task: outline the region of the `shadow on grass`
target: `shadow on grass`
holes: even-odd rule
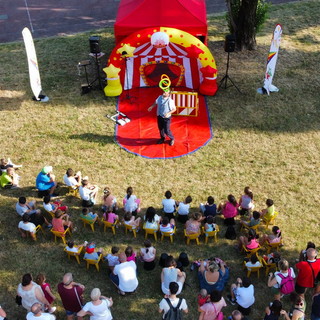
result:
[[[85,134],[73,135],[69,135],[69,139],[81,140],[89,142],[95,142],[101,144],[110,144],[115,143],[115,138],[114,136],[102,135],[90,133],[83,133]]]

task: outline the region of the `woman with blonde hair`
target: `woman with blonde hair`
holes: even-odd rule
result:
[[[83,317],[87,315],[90,315],[90,320],[112,320],[112,316],[109,308],[113,305],[113,302],[112,297],[108,298],[104,296],[101,295],[101,292],[99,288],[94,288],[91,292],[90,296],[92,301],[89,302],[84,305],[82,309],[77,314],[78,317]]]

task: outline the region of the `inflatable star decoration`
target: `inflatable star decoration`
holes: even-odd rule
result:
[[[126,57],[132,57],[133,55],[133,53],[136,48],[137,47],[133,47],[128,44],[125,44],[117,50],[117,54],[118,52],[121,56]]]
[[[109,64],[109,66],[105,68],[103,68],[103,71],[106,73],[108,78],[117,78],[119,73],[121,70],[121,69],[116,67],[112,64]]]
[[[187,56],[190,58],[198,58],[200,54],[203,54],[204,52],[204,51],[196,46],[197,45],[192,44],[190,47],[186,47],[185,49],[187,53]]]
[[[217,72],[217,69],[212,68],[212,67],[208,65],[205,67],[200,68],[200,70],[202,73],[204,77],[212,77],[214,74],[215,73]]]

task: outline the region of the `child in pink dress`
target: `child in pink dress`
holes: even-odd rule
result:
[[[112,207],[108,207],[106,212],[103,214],[103,218],[104,220],[113,224],[115,221],[119,219],[119,216],[117,215],[113,212],[112,211]]]
[[[36,282],[39,286],[40,285],[45,297],[51,306],[52,303],[56,298],[53,294],[51,290],[51,285],[46,282],[46,278],[45,275],[40,273],[36,278]]]
[[[129,246],[125,249],[125,253],[127,257],[127,261],[134,261],[135,263],[136,259],[136,252],[134,252],[133,248],[130,246]]]

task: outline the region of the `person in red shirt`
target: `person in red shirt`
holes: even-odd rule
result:
[[[317,251],[313,248],[309,248],[306,253],[307,257],[307,261],[301,261],[296,264],[296,267],[298,271],[297,282],[296,280],[295,290],[297,293],[303,296],[307,288],[314,288],[316,279],[319,279],[320,275],[320,259],[316,259],[317,255]]]
[[[66,273],[63,278],[62,282],[58,284],[58,292],[61,298],[63,306],[66,312],[67,320],[72,320],[76,318],[77,314],[82,308],[83,302],[82,295],[84,291],[85,287],[81,284],[73,281],[73,277],[71,273]],[[83,318],[78,316],[76,320],[83,320]]]

